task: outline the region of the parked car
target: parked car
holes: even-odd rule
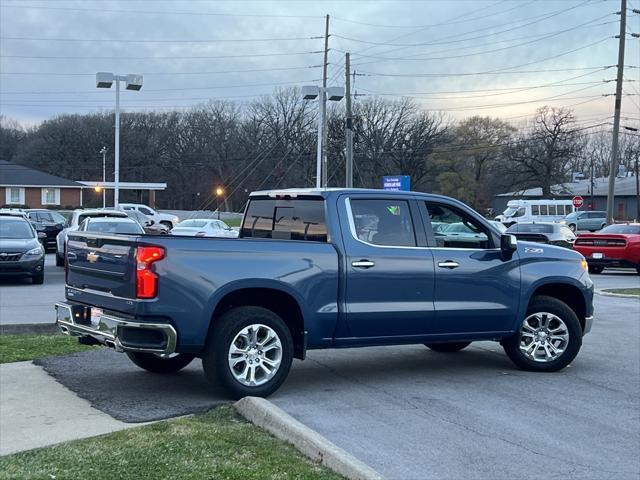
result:
[[[517,223],[508,228],[505,232],[515,236],[520,240],[539,243],[549,244],[571,249],[576,239],[576,235],[566,225],[557,223],[550,223]]]
[[[67,244],[66,299],[56,304],[56,321],[64,333],[81,337],[83,343],[101,343],[125,352],[138,367],[157,373],[177,372],[199,356],[209,380],[222,384],[233,397],[270,395],[285,381],[293,358],[304,359],[308,349],[407,344],[424,344],[437,352],[456,352],[476,340],[499,340],[509,358],[521,369],[546,372],[559,370],[574,360],[593,321],[593,285],[583,256],[569,249],[518,241],[513,235],[502,235],[474,210],[456,200],[430,194],[357,189],[301,189],[251,193],[238,239],[202,238],[175,236],[110,236],[71,231]],[[434,236],[432,222],[465,223],[476,235],[471,243],[466,237]]]
[[[45,234],[45,237],[41,240],[45,249],[56,251],[56,239],[59,233],[66,227],[67,223],[66,218],[57,212],[44,209],[25,209],[24,211],[36,230]]]
[[[632,268],[640,274],[640,223],[611,224],[596,233],[580,234],[573,247],[587,259],[590,273],[599,274],[607,267]]]
[[[89,217],[84,220],[78,229],[79,232],[89,232],[100,233],[110,235],[120,234],[127,235],[140,235],[145,233],[143,227],[136,221],[127,217],[120,218],[114,217]]]
[[[503,213],[495,217],[495,220],[505,224],[507,227],[516,223],[545,222],[554,222],[562,220],[569,214],[574,212],[575,208],[572,203],[572,200],[513,200],[508,202],[507,207]]]
[[[0,215],[0,275],[7,276],[29,276],[34,284],[42,284],[44,280],[44,266],[45,252],[35,229],[27,219],[16,215]]]
[[[167,226],[155,222],[140,212],[136,210],[129,210],[125,212],[127,216],[140,224],[144,228],[145,233],[154,235],[161,234],[168,234],[170,230]]]
[[[495,227],[500,233],[504,233],[507,229],[507,226],[504,224],[500,222],[493,220],[489,220],[489,223]]]
[[[77,230],[79,226],[86,218],[107,217],[114,217],[127,218],[127,215],[123,211],[111,209],[75,209],[73,213],[67,227],[58,234],[56,238],[56,266],[64,266],[64,257],[66,237],[69,232]]]
[[[171,231],[171,235],[206,237],[233,238],[237,238],[239,233],[238,231],[231,228],[224,221],[213,219],[190,219],[188,220],[184,220],[176,225]]]
[[[148,206],[143,204],[138,204],[122,203],[119,205],[122,210],[127,211],[134,210],[138,211],[151,219],[156,223],[164,225],[171,229],[180,221],[178,217],[174,215],[160,213]]]
[[[22,218],[27,219],[27,215],[26,214],[23,210],[19,209],[7,208],[4,208],[0,209],[0,216],[5,216],[18,217]]]
[[[565,224],[574,232],[581,230],[587,230],[592,232],[600,230],[607,225],[607,215],[605,211],[575,211],[564,218],[561,222]]]

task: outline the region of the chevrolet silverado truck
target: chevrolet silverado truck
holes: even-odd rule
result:
[[[87,232],[69,232],[66,249],[66,301],[56,304],[56,321],[63,332],[87,344],[101,343],[127,354],[135,365],[153,373],[175,373],[199,356],[208,380],[223,385],[232,397],[267,396],[280,387],[287,377],[293,358],[304,359],[308,350],[422,343],[436,352],[457,352],[475,341],[499,341],[510,359],[521,369],[539,372],[558,371],[574,360],[593,321],[593,287],[583,255],[568,249],[518,241],[514,236],[502,234],[479,214],[459,201],[432,194],[351,189],[292,189],[251,193],[237,239],[134,235],[103,235]],[[463,223],[469,231],[464,235],[448,235],[445,228],[433,229],[445,223]]]

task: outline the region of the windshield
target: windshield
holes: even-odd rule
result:
[[[507,233],[520,233],[524,232],[533,233],[553,233],[553,225],[543,224],[515,224],[507,229]]]
[[[640,234],[640,225],[624,225],[611,225],[604,228],[598,233],[608,233],[629,234]]]
[[[184,220],[176,225],[177,228],[183,227],[200,228],[204,227],[210,221],[204,220]]]
[[[140,226],[136,223],[132,221],[123,222],[121,221],[95,221],[89,223],[87,226],[86,231],[116,234],[139,234],[143,232]]]
[[[4,217],[0,217],[0,239],[31,239],[35,237],[33,230],[29,224],[29,223],[23,220]]]

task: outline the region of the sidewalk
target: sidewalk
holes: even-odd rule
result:
[[[141,425],[121,422],[91,407],[89,403],[60,384],[39,367],[30,362],[0,364],[0,455],[5,455],[25,450],[56,444],[62,442],[104,434],[123,429]]]

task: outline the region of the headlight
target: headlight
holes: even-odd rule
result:
[[[44,231],[45,229],[44,225],[40,224],[35,224],[35,227],[37,231]]]
[[[44,254],[42,247],[36,247],[26,252],[25,256],[40,256]]]

